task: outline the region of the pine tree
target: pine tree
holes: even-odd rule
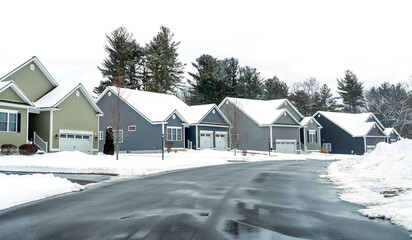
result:
[[[302,115],[307,116],[311,116],[318,111],[318,107],[320,100],[319,83],[315,77],[311,77],[302,82],[294,83],[292,86],[292,93],[289,98]]]
[[[224,73],[225,84],[227,89],[226,90],[226,96],[236,97],[236,90],[238,86],[239,78],[239,63],[238,59],[234,58],[227,58],[219,62],[223,65],[222,66]]]
[[[290,94],[288,98],[303,116],[309,116],[313,115],[313,113],[310,102],[311,102],[311,97],[306,91],[302,90],[297,90]]]
[[[223,76],[222,62],[210,55],[202,55],[196,59],[196,63],[192,63],[193,67],[195,67],[198,73],[193,73],[189,72],[189,74],[193,79],[188,81],[191,87],[190,94],[188,104],[200,104],[217,103],[223,100],[226,95],[226,83]]]
[[[141,60],[143,54],[142,49],[134,39],[132,34],[127,32],[126,28],[120,27],[113,31],[110,35],[105,35],[109,44],[103,47],[109,56],[103,60],[102,67],[98,67],[105,79],[100,82],[99,86],[94,88],[94,93],[99,94],[104,91],[107,86],[118,85],[122,87],[139,88],[140,86],[136,71],[137,66]],[[118,80],[122,78],[122,82]]]
[[[346,70],[345,75],[343,79],[337,79],[338,83],[338,92],[343,102],[343,107],[342,111],[350,113],[357,113],[361,112],[365,104],[363,93],[363,83],[359,81],[356,75],[350,70]]]
[[[149,78],[147,82],[146,89],[149,91],[165,93],[169,92],[173,92],[175,87],[181,82],[184,71],[184,64],[179,61],[177,52],[180,42],[176,42],[172,40],[174,34],[172,34],[169,28],[162,26],[159,33],[154,37],[146,47],[146,63],[145,65],[148,71],[148,76]]]
[[[264,82],[264,86],[263,99],[267,100],[276,99],[280,99],[287,98],[289,94],[289,90],[287,85],[285,82],[278,80],[280,79],[276,76],[273,77],[265,80]]]
[[[336,111],[337,107],[336,98],[334,97],[333,96],[331,89],[326,85],[328,84],[323,84],[319,91],[319,101],[317,105],[317,110],[322,111],[329,111],[333,112]]]
[[[241,67],[239,71],[239,82],[238,86],[236,90],[236,95],[239,97],[253,99],[258,99],[262,97],[263,88],[262,79],[260,75],[260,71],[259,73],[256,68],[252,68],[252,67],[247,66],[245,67]]]

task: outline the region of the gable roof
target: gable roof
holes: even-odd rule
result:
[[[16,84],[12,81],[2,81],[4,82],[0,82],[0,93],[4,91],[9,88],[13,89],[16,94],[27,104],[31,106],[35,106],[34,105],[27,97],[23,92],[18,86],[17,84]]]
[[[157,93],[124,88],[119,88],[119,94],[121,99],[132,107],[136,111],[152,123],[159,122],[164,122],[177,112],[182,120],[189,124],[197,124],[217,105],[211,104],[189,106],[177,97],[174,95],[161,93]],[[96,102],[99,102],[102,97],[109,91],[110,91],[117,96],[117,88],[112,86],[105,89],[101,95],[97,98]],[[220,115],[225,116],[219,111]],[[229,123],[225,117],[225,120]]]
[[[102,112],[91,97],[82,84],[80,83],[81,84],[73,85],[75,84],[70,84],[60,85],[53,89],[53,90],[46,94],[34,103],[36,107],[41,108],[55,108],[69,96],[74,92],[77,90],[80,90],[86,98],[91,105],[95,110],[97,114],[102,114]]]
[[[22,68],[33,62],[38,66],[40,70],[46,77],[54,87],[58,86],[58,84],[46,69],[44,66],[36,56],[33,56],[33,57],[13,70],[7,74],[0,78],[0,82],[4,81],[7,78],[13,74],[18,71]]]
[[[321,128],[322,128],[321,124],[312,116],[310,117],[305,117],[301,120],[300,124],[302,125],[300,126],[305,126],[312,120],[314,121],[316,125],[317,125]]]
[[[294,108],[292,104],[286,99],[266,100],[261,100],[227,97],[218,105],[219,109],[227,100],[233,104],[240,108],[239,109],[256,123],[261,126],[262,125],[271,125],[286,111],[294,120],[299,126],[299,123],[287,109],[279,109],[285,102],[289,104]],[[298,111],[296,112],[301,115]]]
[[[316,116],[320,114],[324,117],[354,137],[359,137],[366,136],[371,130],[375,126],[377,126],[379,130],[383,133],[383,131],[377,122],[367,122],[368,118],[370,117],[372,113],[356,113],[358,114],[351,113],[331,112],[319,111],[313,115]]]
[[[392,133],[393,131],[397,136],[401,136],[400,135],[396,130],[395,128],[386,128],[385,127],[384,132],[386,136],[390,136]]]

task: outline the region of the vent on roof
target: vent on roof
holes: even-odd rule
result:
[[[34,71],[35,69],[35,68],[34,64],[31,64],[30,66],[30,70]]]
[[[212,113],[215,114],[215,110],[213,108]]]
[[[111,92],[109,90],[108,95],[109,96],[111,96]]]

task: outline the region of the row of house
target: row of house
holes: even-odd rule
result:
[[[77,150],[88,153],[102,151],[105,139],[106,129],[112,126],[115,135],[119,137],[119,150],[126,152],[159,151],[166,142],[172,145],[174,149],[206,149],[227,150],[232,148],[235,142],[238,149],[292,153],[303,153],[318,151],[322,146],[332,153],[359,154],[373,150],[377,143],[385,141],[391,143],[401,138],[394,128],[385,128],[372,113],[353,114],[325,112],[317,112],[314,116],[304,117],[288,99],[269,100],[265,101],[227,97],[218,105],[212,104],[189,106],[174,95],[155,93],[123,88],[108,87],[95,101],[81,84],[73,85],[59,85],[42,64],[37,57],[33,57],[0,79],[0,145],[11,144],[18,146],[27,143],[33,143],[46,152],[69,151]],[[119,129],[115,128],[117,115],[120,114]]]

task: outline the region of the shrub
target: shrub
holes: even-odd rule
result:
[[[173,142],[166,142],[167,153],[168,152],[169,154],[172,148],[173,148],[174,144]]]
[[[328,149],[323,147],[320,147],[320,152],[323,153],[328,153]]]
[[[104,146],[103,153],[107,155],[114,155],[114,149],[113,136],[113,132],[112,128],[107,128],[106,131],[106,136]]]
[[[24,144],[19,147],[19,154],[22,155],[32,155],[36,153],[38,149],[38,147],[34,144]]]
[[[11,144],[5,144],[1,146],[1,154],[4,155],[13,155],[18,153],[17,148],[15,145]]]

